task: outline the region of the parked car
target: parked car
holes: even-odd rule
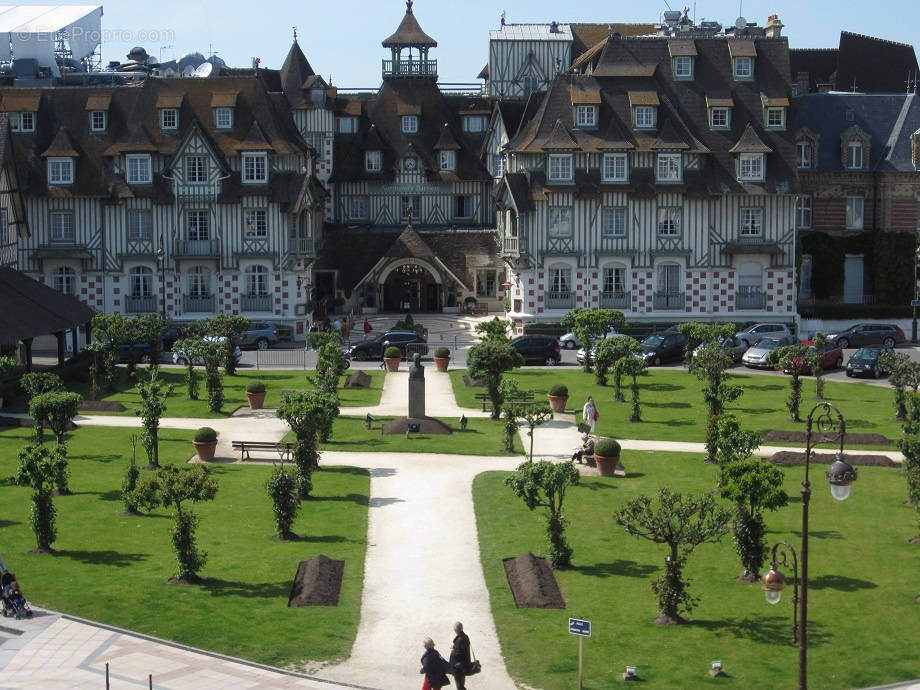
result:
[[[742,358],[742,362],[746,367],[755,368],[772,368],[771,364],[767,361],[770,351],[776,348],[790,345],[794,345],[798,343],[797,339],[791,335],[786,335],[779,337],[774,337],[762,338],[746,351]]]
[[[864,323],[855,325],[843,331],[827,335],[828,340],[838,345],[843,349],[847,349],[851,347],[861,347],[867,345],[883,345],[888,348],[892,348],[906,340],[905,336],[901,328],[893,324]]]
[[[858,349],[850,358],[846,366],[846,375],[849,377],[868,377],[877,378],[889,373],[879,366],[879,358],[884,354],[892,351],[892,348],[875,346],[869,346]]]
[[[263,322],[252,322],[249,327],[242,335],[239,343],[240,347],[253,347],[260,350],[265,350],[279,342],[279,338],[277,328],[271,324]]]
[[[839,368],[843,365],[843,352],[840,347],[830,342],[826,342],[820,349],[821,362],[820,366],[824,371]],[[794,369],[791,367],[783,370],[785,374],[791,374],[794,370],[800,374],[812,374],[810,360],[812,355],[819,350],[813,340],[808,340],[801,343],[808,348],[808,356],[801,360],[797,358],[793,360]]]
[[[684,356],[684,349],[687,338],[683,333],[673,332],[648,336],[641,343],[643,351],[643,357],[646,363],[655,366],[668,362],[682,360]]]
[[[779,338],[793,334],[789,327],[783,324],[775,323],[759,323],[737,333],[736,337],[743,342],[749,347],[762,338]]]
[[[719,341],[722,350],[731,357],[733,362],[737,363],[740,362],[748,347],[740,338],[734,337],[729,338],[724,338]],[[705,348],[709,343],[703,343],[693,350],[693,356],[695,356]]]
[[[578,340],[574,333],[570,332],[560,337],[559,340],[560,346],[568,350],[584,347],[584,344]],[[612,337],[618,334],[615,328],[611,328],[605,335],[604,338]]]
[[[152,361],[151,349],[148,343],[135,343],[133,344],[124,344],[117,347],[116,352],[119,362],[128,362],[132,361],[146,364]]]
[[[172,358],[174,364],[186,366],[189,362],[189,354],[183,350],[183,341],[180,340],[175,343]],[[220,343],[226,342],[225,336],[205,336],[203,340]],[[242,353],[239,346],[234,346],[234,353],[237,363],[242,359]],[[193,365],[204,365],[203,358],[195,356],[192,360]]]
[[[586,348],[582,347],[576,352],[576,360],[579,365],[583,366],[586,352]],[[624,334],[613,333],[608,335],[605,339],[614,337],[621,338],[627,338],[631,337]],[[596,355],[597,343],[591,346],[591,357],[593,362]]]
[[[386,347],[394,346],[399,348],[403,357],[409,352],[418,352],[425,356],[428,352],[427,341],[414,330],[389,330],[377,337],[357,343],[348,349],[348,356],[355,361],[365,361],[382,358]]]
[[[166,327],[162,338],[164,351],[171,351],[175,343],[183,338],[184,338],[184,331],[182,327],[174,325],[171,325]]]
[[[525,364],[544,364],[548,366],[556,366],[561,360],[561,351],[559,342],[555,337],[546,335],[524,335],[512,339],[510,343],[523,357]]]

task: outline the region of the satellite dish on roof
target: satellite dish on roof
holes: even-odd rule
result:
[[[162,76],[172,78],[170,77],[175,77],[177,73],[175,69],[171,67],[167,67],[161,71]]]
[[[190,77],[194,75],[196,71],[194,67],[190,65],[186,65],[182,70],[182,77]]]
[[[206,78],[210,76],[213,69],[213,65],[209,62],[203,62],[198,68],[194,70],[193,76],[200,78]]]
[[[735,21],[734,25],[737,30],[743,30],[747,25],[747,21],[745,17],[739,16]]]

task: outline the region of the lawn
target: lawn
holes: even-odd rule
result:
[[[248,406],[246,387],[251,381],[262,381],[267,387],[267,396],[263,406],[276,407],[280,402],[282,391],[312,388],[305,376],[314,372],[275,370],[238,370],[235,376],[223,376],[225,403],[221,413],[213,413],[209,411],[203,371],[198,368],[199,378],[199,400],[188,400],[184,379],[186,370],[177,368],[160,368],[160,378],[175,387],[166,402],[166,417],[226,418],[241,407]],[[338,394],[342,407],[360,407],[377,405],[380,400],[385,372],[379,371],[367,371],[372,381],[368,389],[345,389],[344,384],[348,374],[343,375]],[[109,393],[103,386],[99,395],[99,400],[120,403],[127,409],[121,412],[92,412],[92,414],[113,414],[132,417],[141,404],[135,385],[127,377],[127,369],[121,366],[118,390]],[[90,396],[90,387],[88,383],[71,385],[70,389],[81,394],[87,400]],[[11,411],[27,411],[22,400],[10,407]]]
[[[579,412],[588,395],[594,396],[600,415],[596,429],[598,434],[619,438],[670,441],[704,441],[707,410],[702,398],[700,382],[684,370],[650,369],[648,375],[640,378],[640,398],[643,422],[629,423],[630,403],[614,403],[612,382],[606,387],[596,386],[593,375],[574,370],[536,370],[520,369],[510,374],[524,390],[532,390],[541,398],[555,382],[566,384],[570,394],[567,409]],[[877,433],[895,441],[901,435],[900,423],[895,420],[892,389],[852,383],[826,382],[824,398],[838,407],[845,418],[848,433]],[[746,374],[730,374],[732,383],[743,386],[744,394],[727,409],[740,418],[744,429],[762,432],[778,429],[805,431],[805,424],[791,422],[785,405],[789,389],[789,378]],[[450,371],[454,393],[459,405],[476,408],[481,405],[474,396],[485,389],[466,386],[463,381],[464,370]],[[805,377],[800,412],[803,420],[816,401],[813,378]],[[627,387],[623,394],[630,399]]]
[[[628,479],[591,478],[566,493],[565,509],[575,568],[555,573],[567,605],[565,610],[516,609],[501,561],[528,551],[547,556],[542,512],[531,512],[501,483],[507,473],[491,472],[475,478],[474,496],[482,562],[504,658],[517,682],[545,690],[567,690],[576,686],[578,643],[567,631],[568,616],[592,621],[592,637],[584,640],[584,689],[599,689],[618,686],[626,664],[638,666],[638,675],[651,687],[794,687],[797,679],[797,648],[791,643],[791,591],[776,607],[768,606],[759,585],[735,582],[742,569],[730,539],[698,548],[689,558],[685,572],[692,580],[690,593],[701,598],[686,627],[658,627],[653,622],[658,610],[649,582],[662,573],[666,547],[631,537],[611,520],[613,510],[640,493],[654,493],[662,483],[682,491],[711,491],[718,469],[701,464],[696,456],[628,451],[623,457]],[[920,632],[919,582],[920,548],[906,540],[918,532],[915,513],[902,505],[907,493],[903,476],[895,469],[861,468],[850,499],[842,503],[833,500],[822,476],[824,467],[815,467],[810,511],[809,574],[809,679],[811,688],[862,687],[918,678],[920,663],[911,651]],[[801,505],[797,492],[804,473],[801,466],[786,469],[786,488],[792,498],[788,507],[767,517],[769,543],[784,539],[799,548]],[[729,678],[714,679],[707,675],[711,660],[721,659]]]
[[[83,428],[71,434],[68,443],[74,495],[56,498],[58,536],[55,555],[29,555],[36,542],[29,526],[29,489],[0,484],[0,542],[5,563],[18,574],[24,592],[34,604],[226,654],[274,665],[302,668],[307,660],[336,660],[348,656],[357,629],[365,558],[369,478],[365,470],[330,466],[314,474],[315,496],[303,504],[293,529],[303,540],[288,542],[275,541],[271,506],[264,485],[272,468],[255,466],[213,466],[220,485],[215,501],[193,506],[201,519],[197,544],[210,555],[201,573],[205,583],[194,587],[167,584],[176,567],[169,535],[170,519],[162,508],[144,517],[121,518],[120,484],[131,449],[128,429]],[[339,606],[287,608],[287,598],[298,563],[320,553],[346,562]],[[191,431],[161,430],[161,462],[181,463],[189,457]],[[18,449],[26,443],[28,430],[0,429],[0,478],[13,473]]]

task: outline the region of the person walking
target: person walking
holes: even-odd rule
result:
[[[450,683],[445,671],[450,667],[448,662],[434,649],[435,645],[431,638],[425,638],[423,644],[425,651],[421,658],[421,671],[425,676],[422,686],[422,690],[439,690]]]
[[[583,407],[582,415],[584,424],[588,426],[588,433],[593,434],[595,433],[596,422],[599,418],[599,413],[595,404],[592,396],[589,396]]]
[[[454,626],[455,636],[451,647],[451,651],[449,659],[454,675],[457,690],[465,690],[465,677],[469,673],[472,662],[471,659],[471,647],[470,640],[464,631],[462,622],[457,621]]]
[[[363,330],[365,338],[366,340],[369,335],[372,329],[372,327],[367,318],[365,318],[363,326]]]

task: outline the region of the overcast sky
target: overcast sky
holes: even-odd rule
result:
[[[154,2],[113,1],[103,4],[104,60],[123,60],[131,46],[140,45],[164,60],[196,50],[206,55],[212,49],[232,67],[250,66],[252,56],[261,58],[262,67],[279,68],[292,42],[292,26],[297,26],[299,42],[314,70],[341,87],[377,87],[381,79],[381,60],[389,55],[380,43],[396,29],[406,11],[404,0],[307,0],[294,3],[275,0],[158,0]],[[423,29],[440,44],[429,56],[438,59],[439,78],[444,82],[473,82],[487,61],[488,31],[499,27],[503,9],[508,23],[549,22],[656,22],[667,7],[666,3],[581,0],[577,3],[545,0],[415,0],[413,11]],[[776,2],[707,0],[689,4],[690,16],[731,25],[740,14],[762,26],[770,14],[779,14],[792,48],[836,47],[842,29],[905,43],[915,43],[918,35],[914,0],[883,0],[873,3],[806,0]],[[675,11],[684,7],[675,0],[668,0]]]

